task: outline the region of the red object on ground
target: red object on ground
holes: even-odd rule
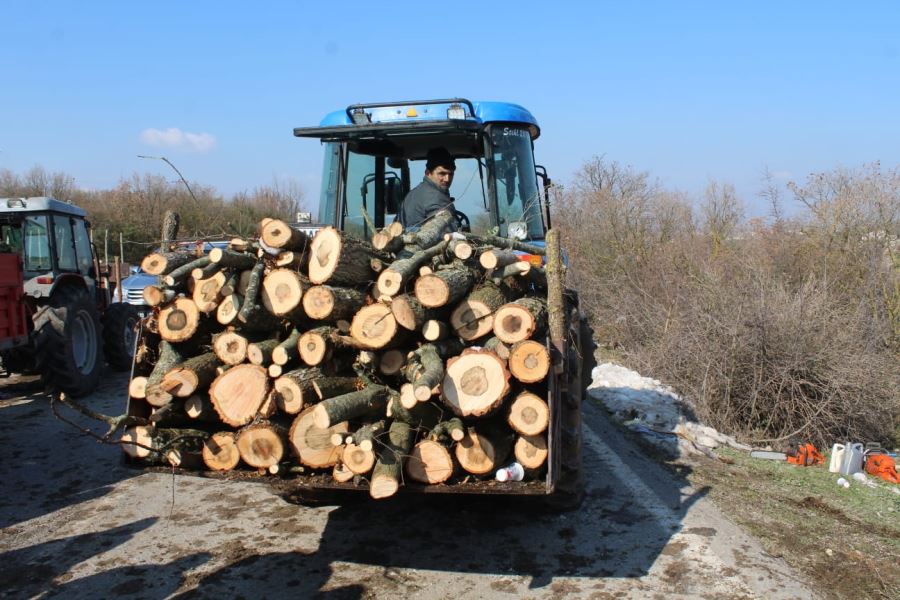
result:
[[[24,302],[23,275],[21,258],[18,254],[10,253],[1,253],[0,258],[0,349],[8,349],[27,342],[28,338],[28,324]]]
[[[788,455],[786,459],[789,462],[801,466],[810,466],[824,463],[824,456],[810,443],[809,443],[799,445],[799,446],[795,455]]]
[[[870,474],[881,478],[893,483],[900,483],[900,475],[897,474],[895,462],[893,458],[885,454],[875,454],[869,456],[866,461],[865,470]]]

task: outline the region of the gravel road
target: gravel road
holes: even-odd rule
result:
[[[613,598],[813,598],[812,593],[782,561],[767,555],[756,541],[726,519],[699,490],[644,457],[593,405],[585,407],[585,461],[588,495],[579,512],[552,515],[538,512],[508,499],[405,497],[376,504],[368,500],[337,506],[305,507],[288,502],[263,482],[224,480],[139,471],[121,464],[119,448],[99,444],[53,417],[46,397],[28,384],[9,380],[0,391],[0,470],[4,491],[0,499],[0,596],[15,598],[117,597],[122,598],[250,598],[291,596],[301,598]],[[110,415],[120,413],[127,378],[115,374],[85,403]]]

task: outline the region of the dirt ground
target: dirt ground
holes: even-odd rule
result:
[[[390,598],[812,598],[817,596],[782,559],[768,555],[760,543],[724,517],[708,498],[710,488],[690,485],[687,471],[676,475],[645,457],[592,405],[585,406],[585,463],[588,496],[578,512],[550,515],[510,499],[412,496],[375,504],[366,497],[337,506],[308,507],[291,503],[262,481],[233,481],[137,470],[122,464],[120,449],[98,443],[52,416],[47,397],[28,384],[9,379],[0,392],[0,467],[4,491],[0,499],[0,596],[14,598],[118,597],[123,598],[256,598],[261,597]],[[85,403],[98,410],[116,415],[124,404],[125,376],[111,375],[106,384]]]

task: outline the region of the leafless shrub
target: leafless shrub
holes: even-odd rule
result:
[[[810,211],[800,219],[746,222],[732,187],[711,182],[694,219],[684,198],[663,192],[645,175],[601,159],[591,160],[558,204],[575,281],[603,344],[629,363],[675,385],[693,405],[700,417],[714,426],[750,440],[771,440],[797,434],[821,443],[841,438],[890,440],[900,425],[900,367],[897,329],[898,285],[896,249],[900,178],[870,166],[855,172],[840,170],[812,177],[810,183],[791,189]]]

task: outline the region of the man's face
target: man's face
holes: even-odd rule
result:
[[[453,179],[455,171],[442,166],[437,166],[433,171],[426,171],[426,177],[436,185],[446,192],[448,191]]]

